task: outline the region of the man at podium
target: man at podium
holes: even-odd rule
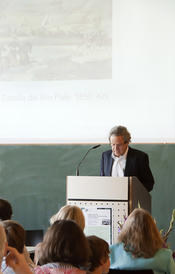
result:
[[[122,126],[116,126],[111,129],[109,135],[109,139],[111,146],[111,150],[106,151],[102,154],[101,163],[100,175],[103,176],[121,177],[126,176],[136,176],[148,191],[152,191],[154,183],[154,179],[151,171],[149,165],[149,159],[147,154],[139,150],[134,149],[129,146],[131,140],[131,136],[126,127]]]

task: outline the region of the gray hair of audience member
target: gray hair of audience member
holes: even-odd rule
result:
[[[125,143],[129,143],[131,140],[131,136],[129,132],[126,127],[119,125],[121,126],[116,126],[111,129],[109,135],[109,140],[110,142],[110,138],[112,135],[117,136],[123,136],[124,140]]]
[[[6,221],[2,221],[1,224],[4,228],[5,229],[7,241],[9,246],[13,247],[17,249],[19,253],[23,253],[25,242],[25,231],[23,227],[17,222],[13,220],[4,220]]]
[[[3,220],[7,220],[11,219],[13,213],[11,204],[6,200],[4,199],[0,199],[0,219]]]
[[[4,257],[5,248],[7,243],[6,234],[4,229],[2,225],[0,225],[0,264],[2,263],[3,255]]]
[[[83,230],[84,230],[85,224],[85,219],[84,215],[82,211],[78,206],[72,205],[65,205],[54,215],[50,218],[50,224],[52,225],[55,221],[60,220],[72,220],[78,224],[82,229]]]

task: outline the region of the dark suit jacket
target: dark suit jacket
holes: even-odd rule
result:
[[[154,181],[154,179],[149,166],[149,159],[147,154],[143,152],[129,147],[127,155],[126,164],[126,166],[124,172],[124,176],[136,176],[142,183],[147,190],[150,191],[153,189]],[[107,150],[109,151],[105,151],[102,155],[101,164],[100,175],[103,176],[111,176],[112,168],[112,166],[114,161],[112,157],[112,150]]]

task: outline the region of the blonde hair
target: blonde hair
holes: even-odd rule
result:
[[[72,205],[65,205],[54,215],[50,218],[50,224],[52,225],[55,221],[60,220],[72,220],[76,222],[82,229],[83,230],[84,230],[85,224],[85,219],[84,215],[82,211],[78,206]]]
[[[140,257],[149,258],[154,256],[157,251],[163,247],[164,242],[152,217],[146,210],[139,208],[133,210],[131,214],[128,217],[118,237],[118,242],[122,242],[124,245],[124,249],[127,251],[131,252],[134,256],[135,257]]]
[[[6,235],[5,231],[2,225],[0,223],[0,262],[1,264],[4,255],[5,247],[7,242]]]

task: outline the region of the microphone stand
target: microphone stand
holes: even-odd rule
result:
[[[79,176],[79,168],[81,164],[86,157],[90,150],[95,149],[101,146],[102,145],[96,145],[92,147],[86,152],[86,153],[79,163],[76,169],[76,176]]]

